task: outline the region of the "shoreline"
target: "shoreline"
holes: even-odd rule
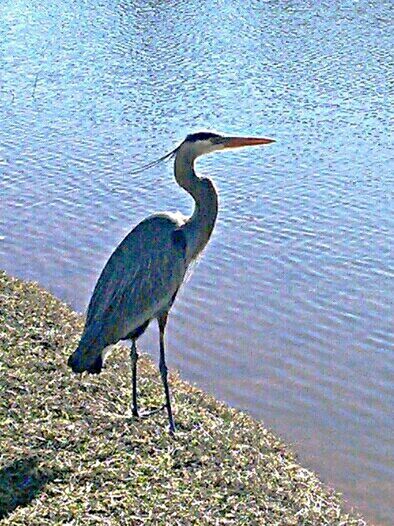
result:
[[[0,272],[0,375],[3,394],[0,405],[1,434],[0,439],[0,523],[6,525],[98,524],[107,525],[183,525],[194,524],[350,526],[365,526],[366,522],[357,514],[345,512],[340,496],[325,486],[311,471],[300,466],[292,450],[262,424],[249,416],[224,404],[184,381],[170,371],[171,385],[178,431],[173,439],[168,433],[165,412],[137,422],[125,413],[129,408],[131,396],[128,354],[119,348],[109,357],[106,369],[98,376],[74,375],[66,365],[68,356],[74,348],[83,325],[82,317],[35,283],[28,283]],[[141,407],[161,405],[163,396],[158,369],[144,353],[140,361],[139,387]]]

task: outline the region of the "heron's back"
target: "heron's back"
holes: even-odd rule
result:
[[[80,343],[87,345],[94,344],[103,348],[122,339],[149,320],[154,318],[171,305],[172,300],[184,278],[186,270],[186,242],[179,228],[184,223],[180,217],[167,214],[157,214],[144,220],[131,231],[114,251],[104,268],[95,287],[88,309],[85,329]]]

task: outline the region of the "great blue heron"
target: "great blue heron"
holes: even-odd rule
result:
[[[168,314],[191,262],[196,259],[208,242],[214,227],[218,211],[218,196],[214,185],[210,179],[197,176],[194,170],[194,161],[201,155],[224,149],[267,144],[275,141],[265,138],[229,137],[210,132],[198,132],[190,135],[173,151],[157,160],[142,167],[139,172],[171,157],[175,157],[175,181],[195,200],[195,208],[191,217],[162,213],[153,215],[144,220],[131,231],[114,251],[104,268],[96,285],[88,309],[86,323],[78,346],[67,362],[74,372],[100,373],[103,365],[103,354],[106,349],[122,340],[131,340],[132,394],[132,414],[138,418],[137,391],[137,363],[138,357],[136,341],[146,330],[151,320],[157,319],[160,333],[160,356],[159,367],[164,387],[170,432],[175,431],[168,384],[164,337]]]

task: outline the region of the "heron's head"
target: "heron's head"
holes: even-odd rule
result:
[[[274,142],[274,139],[255,137],[244,137],[224,136],[217,133],[205,131],[189,134],[182,143],[173,150],[163,156],[144,165],[138,167],[130,171],[131,174],[137,174],[156,166],[164,161],[174,158],[182,162],[193,163],[196,158],[202,155],[222,150],[251,146],[265,145]]]
[[[189,134],[182,144],[178,147],[178,151],[189,158],[194,159],[202,155],[217,151],[242,147],[264,145],[275,142],[273,139],[253,137],[245,137],[225,136],[212,132],[207,131]]]

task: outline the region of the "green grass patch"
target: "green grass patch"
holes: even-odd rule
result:
[[[345,513],[339,496],[324,486],[313,473],[299,465],[292,452],[259,422],[218,402],[173,374],[170,379],[178,431],[175,437],[168,435],[166,413],[162,412],[146,420],[136,421],[127,414],[131,396],[128,351],[120,350],[108,359],[107,366],[100,376],[75,375],[66,366],[67,357],[74,350],[83,325],[81,317],[64,304],[36,285],[11,278],[0,271],[0,524],[5,525],[43,526],[57,524],[80,525],[266,525],[361,526],[367,524],[361,518]],[[163,392],[157,368],[144,355],[139,362],[140,403],[143,408],[163,403]]]

